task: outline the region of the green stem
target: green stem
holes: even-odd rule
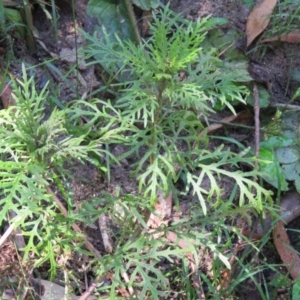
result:
[[[130,21],[132,26],[134,30],[135,37],[137,44],[139,44],[141,43],[141,39],[140,34],[137,27],[137,23],[134,12],[131,1],[129,0],[125,0],[125,4],[128,12]]]
[[[33,20],[32,16],[31,7],[28,1],[23,1],[23,7],[24,17],[26,24],[28,31],[27,29],[26,36],[26,42],[28,47],[31,52],[35,50],[36,49],[35,45],[35,41],[33,37]]]

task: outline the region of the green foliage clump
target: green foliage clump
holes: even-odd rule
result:
[[[241,84],[235,84],[239,77],[239,73],[222,73],[223,62],[219,58],[219,52],[214,48],[202,49],[201,44],[205,38],[206,32],[215,23],[207,17],[194,23],[184,20],[166,7],[157,14],[153,14],[153,23],[149,25],[153,35],[148,40],[144,39],[141,45],[136,45],[130,41],[123,41],[116,35],[117,43],[111,42],[109,36],[103,28],[104,35],[99,39],[96,34],[92,36],[85,34],[86,39],[91,43],[84,53],[89,57],[97,57],[96,63],[110,65],[113,70],[123,62],[123,67],[117,72],[122,74],[123,82],[116,85],[119,89],[119,96],[115,103],[115,107],[121,111],[122,121],[120,126],[130,131],[125,141],[130,149],[123,157],[137,153],[139,157],[132,175],[138,178],[140,191],[154,203],[159,189],[166,194],[175,189],[174,185],[182,174],[186,174],[188,179],[187,186],[191,185],[195,193],[199,196],[202,208],[205,213],[207,208],[202,195],[221,197],[221,191],[213,177],[215,175],[229,176],[235,180],[241,191],[241,206],[247,198],[258,211],[262,209],[262,196],[269,199],[270,193],[249,179],[245,180],[248,175],[232,170],[225,174],[221,167],[227,164],[233,166],[244,159],[239,155],[221,153],[218,149],[214,153],[209,151],[209,156],[214,157],[214,162],[223,157],[232,157],[227,161],[219,165],[209,164],[204,166],[200,163],[208,153],[203,148],[208,137],[205,135],[199,138],[199,132],[204,128],[200,119],[206,117],[213,112],[212,106],[218,101],[234,112],[233,102],[244,102],[244,98],[248,93],[247,89]],[[200,187],[204,175],[208,177],[211,182],[211,192]],[[199,178],[195,178],[194,171],[200,167],[203,171]],[[256,191],[257,196],[252,196],[251,187]],[[246,160],[251,164],[251,158]],[[251,176],[257,173],[253,172]]]
[[[72,231],[70,221],[62,217],[56,210],[56,206],[52,198],[47,192],[47,188],[51,182],[55,182],[56,174],[67,175],[63,167],[64,162],[75,160],[88,160],[90,153],[101,154],[101,138],[91,142],[87,143],[84,134],[78,137],[71,135],[67,129],[68,111],[54,109],[49,116],[45,116],[45,109],[47,105],[47,85],[39,93],[35,88],[33,77],[28,79],[24,65],[23,67],[23,80],[12,80],[15,104],[7,109],[0,110],[0,204],[1,208],[0,217],[0,225],[7,219],[9,212],[13,212],[16,216],[12,221],[15,226],[20,226],[24,236],[28,236],[28,241],[24,251],[24,262],[28,259],[30,253],[33,252],[38,258],[36,266],[48,260],[51,264],[51,277],[54,278],[56,266],[55,258],[60,249],[54,249],[69,247],[76,234]]]
[[[253,167],[254,158],[246,157],[247,150],[236,154],[221,146],[214,150],[207,149],[208,135],[198,135],[204,127],[201,120],[212,114],[214,103],[220,102],[234,112],[233,101],[243,102],[248,92],[244,86],[235,83],[239,73],[224,73],[217,49],[201,49],[207,30],[215,23],[207,18],[191,23],[174,14],[166,7],[153,15],[153,22],[150,26],[153,36],[139,45],[116,38],[116,42],[111,42],[104,28],[102,39],[84,34],[91,43],[85,51],[86,57],[98,56],[99,60],[118,72],[124,80],[114,85],[118,92],[116,101],[104,101],[97,99],[89,101],[76,101],[70,108],[61,110],[56,109],[47,117],[44,113],[47,102],[47,87],[37,93],[32,78],[28,78],[23,68],[23,81],[13,82],[15,94],[16,105],[0,112],[0,207],[0,224],[5,220],[10,209],[17,215],[12,222],[21,228],[28,241],[24,251],[24,260],[28,259],[30,252],[36,253],[36,267],[49,260],[51,277],[55,277],[57,255],[70,250],[81,251],[82,237],[71,230],[71,222],[77,220],[88,224],[95,221],[101,214],[109,214],[120,230],[116,232],[114,252],[106,254],[94,263],[99,282],[108,272],[113,271],[114,277],[109,287],[103,286],[98,290],[110,290],[110,299],[116,299],[116,287],[135,288],[132,297],[157,299],[170,296],[171,285],[181,276],[179,297],[188,295],[192,299],[197,297],[195,289],[192,285],[186,255],[187,251],[194,259],[197,269],[208,251],[214,258],[212,269],[215,277],[211,280],[204,274],[196,274],[208,285],[212,295],[217,299],[216,288],[220,283],[221,263],[230,269],[229,254],[224,254],[226,250],[235,248],[229,235],[235,230],[223,222],[225,218],[234,218],[237,214],[249,217],[249,211],[263,211],[265,201],[270,200],[271,193],[251,179],[259,174],[256,170],[244,173],[239,170],[239,162]],[[50,182],[58,183],[56,173],[65,174],[63,163],[74,159],[89,160],[91,155],[112,157],[111,153],[103,151],[102,144],[123,143],[128,150],[119,159],[135,155],[139,157],[133,167],[133,176],[137,177],[141,195],[107,196],[84,202],[80,211],[76,215],[71,212],[68,220],[56,212],[56,206],[47,191]],[[153,203],[161,191],[166,195],[171,192],[178,195],[175,183],[185,177],[185,194],[190,190],[200,200],[200,207],[188,218],[173,223],[167,228],[161,226],[152,232],[148,230],[144,216],[153,210]],[[173,276],[172,272],[159,267],[162,258],[174,264],[174,257],[183,257],[184,272]],[[230,177],[236,184],[229,201],[223,201],[221,189],[218,185],[218,178]],[[176,243],[169,243],[163,238],[167,231],[176,232],[178,239],[186,241],[188,247],[182,249]],[[217,199],[212,215],[207,207],[207,200]],[[239,207],[234,206],[235,191],[240,192]],[[210,183],[210,189],[205,189],[201,184],[206,177]],[[86,125],[76,126],[80,117],[86,121]],[[229,239],[225,246],[221,241],[223,234]],[[206,225],[212,226],[214,232],[206,233]],[[129,274],[129,282],[123,279],[124,274]],[[199,247],[204,249],[199,259]],[[162,238],[153,238],[158,232]],[[70,208],[72,199],[67,198]],[[71,243],[76,239],[77,245]]]

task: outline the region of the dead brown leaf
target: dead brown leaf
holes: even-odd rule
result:
[[[242,111],[234,115],[232,115],[228,117],[223,118],[220,122],[221,123],[214,123],[208,126],[208,127],[201,131],[198,137],[201,137],[205,135],[205,134],[209,134],[219,129],[223,128],[226,123],[232,123],[247,124],[247,122],[249,122],[250,118],[252,121],[252,114],[248,111]],[[195,141],[193,144],[193,148],[195,147],[196,143]]]
[[[246,26],[247,42],[247,47],[251,44],[254,39],[267,27],[270,21],[270,17],[273,11],[273,10],[277,3],[277,0],[263,0],[263,1],[254,7],[248,18]]]
[[[12,90],[8,84],[6,83],[3,84],[2,81],[2,76],[0,76],[0,88],[2,85],[2,90],[0,90],[0,98],[2,102],[4,108],[7,109],[10,105],[14,105],[15,103],[15,102],[12,96]]]
[[[282,36],[277,36],[270,38],[262,40],[261,43],[276,41],[286,42],[291,43],[296,43],[300,42],[300,30],[297,30],[297,31],[286,34],[280,35]]]
[[[146,37],[145,36],[147,33],[149,29],[149,25],[152,21],[153,19],[152,15],[152,11],[143,11],[143,16],[141,25],[142,37]]]
[[[279,221],[275,227],[273,231],[274,244],[281,258],[281,259],[286,265],[291,276],[294,280],[296,280],[300,278],[300,258],[297,254],[295,249],[294,251],[291,246],[290,241],[285,229],[283,221]]]

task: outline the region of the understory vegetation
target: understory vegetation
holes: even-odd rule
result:
[[[254,157],[255,150],[231,138],[211,137],[206,128],[217,109],[236,114],[237,105],[249,106],[248,100],[252,87],[249,78],[241,80],[241,70],[232,67],[214,46],[207,47],[206,37],[222,20],[209,17],[193,22],[184,19],[170,10],[167,5],[153,10],[149,30],[152,34],[138,42],[125,39],[103,27],[92,35],[82,30],[78,32],[88,42],[79,54],[89,65],[100,64],[108,73],[106,90],[85,99],[75,99],[66,105],[55,105],[61,101],[50,101],[52,88],[48,82],[39,90],[30,69],[23,63],[20,78],[6,76],[12,88],[13,104],[0,111],[0,224],[20,229],[25,243],[18,249],[24,276],[31,270],[47,267],[49,280],[54,280],[59,272],[64,273],[66,283],[79,281],[68,268],[68,260],[72,257],[87,255],[87,267],[93,275],[92,281],[97,285],[93,293],[100,299],[106,295],[110,299],[121,299],[122,289],[129,291],[130,299],[197,299],[204,293],[208,299],[238,299],[238,287],[250,278],[262,299],[272,299],[281,285],[292,286],[286,276],[279,274],[276,266],[269,263],[255,265],[255,258],[268,243],[271,229],[258,241],[242,234],[236,224],[239,219],[251,226],[252,220],[272,216],[273,220],[279,220],[279,209],[271,185],[277,188],[284,185],[284,175],[274,167],[269,175],[270,156]],[[111,166],[121,165],[123,161],[130,162],[129,169],[137,187],[135,193],[126,193],[120,188],[111,193],[104,191],[98,197],[87,197],[79,206],[74,202],[71,183],[73,175],[67,167],[77,162],[96,166],[106,181],[110,182]],[[113,247],[110,251],[100,251],[88,246],[89,242],[84,230],[76,230],[73,224],[81,224],[81,228],[92,225],[104,215],[111,225],[109,232]],[[170,221],[170,214],[160,215],[156,206],[168,202],[180,216]],[[270,268],[281,278],[271,283],[263,276],[265,268]],[[183,202],[189,205],[188,212],[181,212],[180,207]],[[113,148],[121,145],[122,153],[114,156]],[[155,216],[160,220],[154,225],[148,225]],[[271,153],[270,144],[266,143],[261,145]],[[209,268],[203,267],[208,258],[211,262]],[[70,284],[65,296],[67,300],[71,288]],[[281,175],[280,180],[273,177],[275,173]],[[258,283],[257,273],[263,278]],[[237,257],[237,251],[243,254]]]

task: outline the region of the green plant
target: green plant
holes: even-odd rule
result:
[[[64,217],[56,211],[56,206],[52,198],[47,192],[47,188],[51,182],[57,183],[56,177],[69,175],[64,169],[64,163],[75,159],[83,161],[89,159],[89,153],[95,153],[99,156],[104,152],[101,148],[102,138],[106,139],[113,131],[106,133],[89,143],[85,139],[88,132],[81,131],[81,136],[77,137],[68,132],[67,127],[68,111],[55,109],[45,116],[45,108],[47,104],[47,84],[40,92],[36,91],[33,77],[28,78],[23,64],[23,79],[16,81],[12,78],[12,83],[16,105],[0,111],[0,204],[1,208],[0,217],[0,225],[7,219],[8,211],[12,211],[17,215],[11,222],[16,226],[20,226],[24,236],[28,238],[24,253],[23,260],[28,261],[30,252],[36,255],[35,265],[37,266],[49,260],[51,277],[53,279],[57,268],[56,257],[60,252],[72,248],[79,250],[78,246],[72,247],[71,240],[77,240],[78,245],[82,243],[84,239],[71,230],[71,220]]]
[[[149,25],[153,35],[149,40],[143,40],[143,45],[136,45],[129,41],[123,41],[116,35],[117,42],[113,44],[103,27],[104,36],[100,42],[96,35],[92,36],[84,34],[91,44],[85,52],[88,57],[102,57],[94,62],[100,63],[104,61],[112,66],[125,62],[121,70],[127,81],[119,84],[120,90],[119,98],[115,101],[115,107],[121,110],[122,122],[120,126],[128,129],[130,133],[126,138],[126,144],[131,148],[123,157],[135,154],[140,156],[133,173],[138,178],[140,190],[148,197],[152,203],[156,200],[158,190],[162,190],[165,195],[176,190],[174,185],[178,180],[182,173],[186,174],[188,181],[199,198],[203,211],[207,211],[203,195],[222,197],[221,193],[213,174],[229,176],[235,180],[241,190],[240,206],[247,198],[258,210],[262,210],[262,195],[269,199],[271,193],[245,177],[255,176],[256,172],[244,173],[232,170],[226,173],[221,166],[227,164],[233,167],[244,160],[242,155],[237,155],[218,149],[213,152],[204,150],[202,142],[207,140],[207,136],[199,138],[199,132],[204,128],[200,118],[212,113],[211,105],[218,100],[234,112],[233,101],[244,102],[244,97],[248,92],[245,87],[234,83],[238,76],[234,71],[228,74],[221,73],[223,62],[219,59],[217,49],[202,49],[201,45],[207,30],[215,23],[207,18],[200,20],[196,23],[189,22],[180,18],[165,7],[157,15],[153,13],[153,23]],[[206,175],[211,182],[211,190],[207,191],[199,186]],[[192,173],[197,169],[203,170],[200,177]],[[253,188],[257,192],[256,197],[249,191]],[[205,163],[206,159],[210,159],[210,164]],[[246,158],[247,163],[251,163],[251,159]]]
[[[132,289],[132,296],[145,299],[148,297],[152,299],[167,298],[171,295],[177,294],[179,298],[197,299],[198,290],[192,281],[192,275],[203,279],[202,284],[208,284],[209,288],[207,295],[213,296],[217,299],[221,299],[222,295],[231,294],[238,283],[232,284],[229,289],[222,291],[216,291],[216,287],[220,285],[224,265],[230,269],[228,258],[232,252],[234,245],[230,236],[235,231],[232,226],[224,224],[224,218],[230,218],[234,220],[238,215],[247,217],[252,207],[234,208],[232,203],[224,203],[210,216],[204,214],[199,208],[195,208],[190,216],[173,223],[169,227],[162,226],[150,231],[143,220],[145,212],[154,210],[150,204],[145,202],[143,196],[131,195],[123,195],[113,196],[108,194],[101,198],[95,198],[90,201],[82,203],[82,208],[76,218],[86,224],[93,223],[99,215],[109,215],[111,220],[117,229],[110,233],[114,241],[114,253],[103,255],[101,261],[94,261],[94,271],[102,281],[105,276],[110,273],[114,274],[111,284],[100,286],[97,291],[109,291],[111,300],[117,298],[116,291],[119,287]],[[176,242],[172,243],[163,238],[167,232],[176,232],[179,239],[183,240],[188,244],[188,248],[180,248]],[[212,267],[206,272],[201,271],[201,264],[205,262],[208,256],[212,257]],[[239,283],[249,277],[248,266],[243,267],[244,272],[239,281]],[[189,261],[194,259],[197,270],[191,274]],[[135,232],[141,226],[143,230],[140,235],[135,236]],[[211,232],[206,231],[206,226],[211,226],[215,229]],[[224,245],[221,241],[225,234],[227,241]],[[214,276],[213,280],[205,273],[210,273]],[[158,234],[162,234],[160,238],[154,238]],[[257,268],[250,276],[261,269]],[[250,247],[256,247],[249,241]],[[127,274],[129,280],[123,280]]]
[[[86,56],[97,56],[123,75],[124,81],[114,86],[118,91],[116,102],[98,100],[76,101],[69,108],[57,109],[45,117],[44,112],[47,98],[46,85],[40,93],[36,92],[32,78],[28,78],[23,66],[23,81],[13,82],[16,101],[16,106],[0,112],[0,152],[3,158],[0,162],[1,211],[0,224],[4,221],[9,210],[13,210],[16,214],[13,224],[21,227],[28,241],[24,251],[24,260],[28,259],[31,251],[36,254],[35,266],[49,261],[51,279],[55,276],[57,265],[56,259],[60,252],[79,251],[83,240],[81,235],[72,233],[71,222],[76,220],[88,224],[95,221],[101,214],[108,214],[119,229],[113,236],[116,244],[112,253],[92,262],[98,282],[104,282],[103,278],[111,271],[114,275],[109,286],[100,286],[98,291],[109,290],[111,299],[116,299],[117,287],[133,288],[132,297],[157,299],[169,296],[171,282],[182,282],[178,289],[183,295],[195,299],[197,292],[192,283],[185,256],[188,252],[193,259],[197,271],[204,257],[204,253],[208,253],[214,258],[212,279],[205,273],[193,272],[209,286],[209,293],[217,298],[216,288],[219,284],[222,269],[231,267],[229,259],[233,251],[232,239],[222,244],[222,235],[228,237],[235,230],[223,220],[242,215],[249,218],[249,213],[262,212],[272,193],[251,179],[262,174],[255,170],[244,173],[238,170],[240,162],[253,168],[254,159],[246,156],[247,149],[236,155],[223,146],[211,151],[206,146],[210,137],[198,135],[204,127],[201,120],[213,112],[212,107],[218,100],[232,111],[234,101],[244,102],[244,98],[248,93],[247,88],[235,83],[239,74],[235,73],[225,74],[218,52],[215,48],[202,49],[201,44],[208,29],[216,23],[206,18],[196,23],[185,21],[165,8],[153,15],[155,21],[150,26],[154,36],[138,46],[129,41],[123,41],[117,36],[113,43],[104,29],[103,44],[94,36],[85,35],[91,43],[86,50]],[[102,150],[102,144],[123,143],[129,150],[118,159],[135,155],[138,159],[133,168],[133,176],[137,176],[141,195],[107,195],[82,203],[82,209],[76,214],[69,212],[69,218],[63,217],[55,211],[56,206],[47,190],[50,181],[64,189],[57,179],[69,175],[64,171],[63,163],[72,159],[90,160],[90,154],[112,157],[107,151]],[[172,191],[177,197],[179,193],[175,186],[179,179],[185,178],[185,195],[190,191],[199,197],[200,204],[189,217],[173,223],[167,228],[161,225],[151,233],[147,229],[145,215],[153,211],[153,205],[160,190],[166,195]],[[217,180],[226,176],[236,183],[229,200],[224,199]],[[174,272],[172,276],[158,265],[163,257],[170,264],[183,264],[184,273]],[[166,242],[164,236],[169,231],[176,232],[178,238],[186,241],[188,247],[180,248],[177,243]],[[201,185],[205,177],[210,181],[210,187],[206,189]],[[240,194],[238,207],[234,202],[237,190]],[[72,198],[64,194],[68,203],[72,206]],[[87,123],[78,127],[80,117]],[[212,233],[207,232],[207,225],[214,228]],[[153,238],[156,233],[162,233],[162,238]],[[208,209],[213,201],[217,204],[213,209]],[[247,277],[247,269],[240,280]],[[199,254],[200,247],[204,251]]]
[[[155,8],[159,7],[160,3],[159,1],[155,0],[131,0],[132,3],[144,10],[150,10],[151,8]]]
[[[300,96],[300,88],[298,88],[292,98],[292,100],[293,100]]]
[[[247,149],[238,154],[233,153],[223,146],[211,151],[205,148],[210,137],[198,135],[203,128],[202,119],[213,113],[212,106],[218,101],[234,112],[233,102],[243,102],[249,91],[241,84],[237,84],[240,74],[233,71],[228,74],[216,48],[201,49],[201,45],[209,28],[215,24],[213,20],[206,18],[195,23],[187,22],[165,7],[153,14],[153,22],[150,26],[153,36],[137,45],[116,35],[113,40],[103,27],[101,38],[83,33],[90,45],[84,51],[86,58],[97,58],[91,63],[99,63],[109,67],[112,75],[117,74],[123,81],[112,86],[119,91],[113,103],[96,100],[90,102],[78,101],[69,109],[74,110],[78,109],[89,120],[86,126],[98,128],[106,108],[115,110],[114,115],[119,114],[119,134],[118,140],[110,139],[108,143],[117,143],[121,140],[128,150],[119,159],[132,156],[137,161],[133,166],[132,176],[137,178],[143,198],[123,195],[123,204],[131,203],[124,214],[129,216],[132,212],[137,216],[139,226],[145,225],[144,215],[133,207],[143,205],[144,210],[151,211],[151,204],[156,201],[158,192],[162,190],[165,196],[171,192],[178,196],[176,185],[179,179],[185,181],[185,196],[189,191],[197,195],[201,205],[196,209],[194,218],[185,220],[168,228],[160,228],[156,231],[173,231],[186,241],[195,241],[189,250],[196,260],[197,252],[194,247],[204,245],[204,249],[214,255],[215,261],[212,271],[215,277],[213,281],[205,274],[200,275],[209,288],[210,294],[217,298],[217,294],[213,292],[220,282],[222,266],[231,267],[228,259],[233,250],[231,240],[225,245],[220,244],[223,233],[229,237],[232,227],[223,224],[224,217],[233,217],[240,213],[248,217],[250,212],[264,211],[266,204],[271,202],[271,193],[252,179],[262,175],[256,170],[248,172],[239,172],[239,163],[254,167],[255,158],[249,158]],[[141,298],[148,296],[156,299],[160,296],[168,296],[168,285],[177,280],[183,283],[177,289],[183,292],[186,288],[192,300],[197,293],[190,282],[191,277],[187,276],[184,281],[177,276],[171,280],[166,274],[154,268],[161,256],[170,261],[171,255],[182,256],[185,252],[172,245],[166,249],[168,243],[159,239],[151,241],[151,235],[146,231],[128,243],[123,235],[114,253],[103,258],[101,268],[96,266],[100,276],[113,269],[116,275],[110,287],[101,287],[110,290],[110,297],[115,297],[116,286],[134,287],[134,294]],[[230,201],[224,201],[218,179],[229,177],[235,184]],[[120,225],[125,236],[134,236],[134,231],[128,229],[128,220]],[[204,228],[209,224],[216,228],[215,234],[208,234]],[[239,191],[239,207],[235,209],[232,201]],[[201,184],[205,178],[210,182],[209,189],[205,189]],[[127,285],[121,278],[124,273],[130,274]],[[249,277],[246,266],[241,281]],[[216,204],[214,210],[207,210],[214,199]],[[228,255],[223,255],[226,248],[230,248]],[[79,113],[73,113],[74,118],[79,117]],[[259,270],[251,272],[250,277]],[[97,130],[91,134],[97,136]]]
[[[254,1],[252,0],[242,0],[243,4],[250,8],[253,8],[254,5]]]
[[[146,204],[141,196],[133,195],[123,195],[115,196],[107,194],[102,198],[95,198],[88,202],[83,203],[78,218],[85,223],[91,223],[101,215],[105,214],[110,216],[112,222],[116,225],[117,229],[110,233],[114,240],[114,253],[102,255],[101,261],[94,261],[94,269],[99,278],[103,278],[112,271],[114,276],[110,285],[99,286],[98,291],[109,291],[111,300],[117,297],[117,288],[121,287],[133,289],[132,297],[136,297],[144,299],[151,295],[151,299],[159,299],[160,296],[166,297],[169,293],[170,289],[169,287],[170,283],[163,269],[156,266],[164,259],[172,264],[174,257],[179,257],[192,250],[196,253],[195,245],[191,245],[191,249],[181,249],[167,242],[162,238],[153,238],[156,233],[163,233],[165,229],[161,227],[150,233],[144,221],[144,213],[153,209],[148,202]],[[133,238],[135,231],[141,226],[145,232],[137,237]],[[127,273],[130,282],[124,280]]]
[[[259,157],[261,161],[260,167],[265,173],[264,179],[273,186],[282,191],[288,191],[290,188],[290,184],[294,185],[299,192],[300,188],[300,177],[297,171],[299,168],[299,115],[299,111],[286,111],[282,112],[278,111],[271,122],[265,128],[267,133],[265,140],[260,143],[260,152]]]
[[[300,284],[299,279],[294,283],[292,291],[292,299],[295,300],[299,298],[300,292]]]

